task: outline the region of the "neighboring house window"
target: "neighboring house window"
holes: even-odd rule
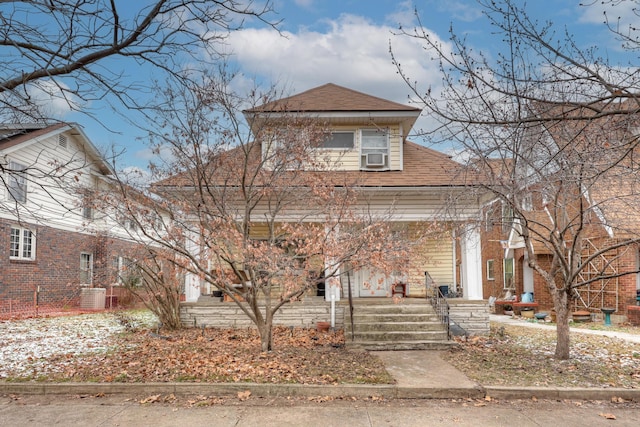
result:
[[[495,280],[494,261],[493,259],[489,259],[491,260],[487,260],[486,268],[486,272],[487,280]]]
[[[93,260],[92,254],[88,253],[81,253],[80,258],[80,285],[90,285],[92,282]]]
[[[504,284],[504,289],[514,289],[514,284],[513,282],[514,278],[514,258],[507,258],[503,260]]]
[[[355,133],[351,131],[345,132],[339,131],[341,132],[332,132],[330,136],[323,142],[323,148],[330,149],[337,149],[346,150],[353,149],[355,145],[354,143],[355,139]]]
[[[8,180],[7,187],[10,198],[19,203],[25,203],[27,200],[27,181],[23,172],[26,168],[26,166],[17,162],[11,161],[9,164],[9,171],[10,169]]]
[[[502,227],[504,232],[506,232],[510,230],[511,229],[514,215],[512,206],[509,203],[503,202],[502,207]]]
[[[533,209],[533,200],[532,195],[533,194],[529,193],[525,195],[524,195],[521,202],[521,206],[524,211],[532,211]]]
[[[82,208],[82,214],[84,219],[89,220],[93,220],[93,208],[90,206],[86,206]]]
[[[494,207],[490,207],[485,210],[485,231],[489,231],[493,230],[494,222]]]
[[[388,132],[381,130],[361,130],[361,145],[360,149],[361,155],[361,168],[377,170],[389,168],[389,158],[390,144]]]
[[[11,228],[10,243],[10,258],[16,259],[35,260],[35,235],[30,230],[22,228],[13,227]]]

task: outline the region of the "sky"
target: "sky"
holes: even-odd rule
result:
[[[294,94],[328,83],[333,83],[372,95],[406,104],[410,91],[397,73],[389,52],[390,45],[407,73],[425,87],[439,84],[440,78],[436,66],[416,40],[396,35],[398,27],[413,28],[416,23],[414,7],[418,12],[423,26],[434,36],[446,41],[451,26],[457,34],[464,34],[474,49],[491,52],[495,47],[490,28],[475,0],[274,0],[275,13],[267,17],[272,20],[280,20],[281,35],[256,20],[247,22],[244,29],[231,34],[227,42],[234,62],[247,80],[257,78],[266,84],[276,83]],[[532,18],[553,22],[558,31],[569,30],[583,47],[597,45],[611,56],[622,55],[620,48],[603,24],[603,6],[599,0],[581,0],[593,6],[581,6],[580,0],[530,0],[525,8]],[[150,150],[139,139],[141,132],[129,126],[105,108],[101,118],[105,127],[77,114],[69,114],[65,119],[75,121],[84,126],[86,134],[95,145],[104,150],[113,145],[125,151],[119,160],[119,166],[143,168],[152,157]],[[636,5],[634,1],[622,0],[613,13],[625,20],[636,16],[628,10]]]

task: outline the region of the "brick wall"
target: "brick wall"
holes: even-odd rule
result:
[[[616,315],[627,316],[628,307],[635,305],[636,299],[636,274],[632,273],[617,278],[617,292],[616,289],[616,279],[610,280],[604,288],[604,293],[594,301],[590,310],[594,313],[600,314],[600,306],[617,308]],[[546,311],[553,308],[553,302],[546,283],[539,274],[534,273],[534,297],[539,306],[540,311]],[[629,250],[621,251],[616,262],[616,268],[619,271],[634,271],[636,268],[636,248],[629,248]],[[537,259],[543,269],[548,270],[550,266],[551,259],[551,255],[539,255]],[[597,244],[606,245],[613,243],[610,241],[602,241]],[[599,282],[593,285],[594,288],[600,289]],[[581,302],[577,307],[583,310]],[[521,293],[521,284],[519,290]]]
[[[106,286],[112,283],[113,276],[108,273],[108,260],[127,247],[131,247],[131,243],[110,239],[102,239],[91,235],[71,232],[35,225],[22,225],[30,229],[36,234],[36,255],[33,261],[10,259],[9,255],[11,227],[18,224],[2,220],[0,224],[0,311],[8,307],[10,299],[14,307],[26,304],[35,305],[36,291],[39,305],[74,306],[78,305],[80,292],[80,253],[93,253],[94,265],[93,286]]]
[[[634,306],[628,306],[627,309],[627,316],[629,323],[630,323],[635,326],[640,326],[640,306]]]

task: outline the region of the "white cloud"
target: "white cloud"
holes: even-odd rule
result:
[[[396,27],[374,24],[360,16],[344,14],[334,21],[325,21],[326,31],[310,31],[304,28],[295,33],[287,32],[281,35],[270,29],[249,29],[233,33],[228,41],[235,54],[235,59],[246,74],[262,76],[270,81],[285,84],[298,92],[330,82],[397,102],[406,102],[409,91],[405,84],[397,74],[389,53],[389,44],[391,40],[393,50],[406,72],[424,86],[439,84],[440,79],[437,66],[417,41],[408,37],[395,36]]]
[[[595,1],[588,4],[581,8],[581,14],[578,22],[600,24],[606,21],[615,28],[618,22],[620,23],[620,29],[624,31],[631,25],[637,26],[638,16],[638,3],[635,1],[624,0],[608,2]]]
[[[60,82],[56,83],[50,80],[45,80],[41,79],[27,86],[27,92],[32,102],[37,105],[42,112],[50,117],[62,118],[74,110],[80,110],[79,99],[67,90],[69,88]]]
[[[396,27],[400,25],[403,27],[413,27],[416,23],[416,18],[414,5],[412,0],[406,0],[398,4],[396,11],[390,14],[385,17],[385,21],[390,25]]]

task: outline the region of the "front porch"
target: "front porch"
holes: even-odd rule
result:
[[[356,331],[362,332],[367,336],[367,330],[386,331],[389,337],[396,337],[398,342],[417,341],[428,341],[432,339],[423,339],[426,333],[420,335],[419,331],[424,331],[432,329],[428,325],[438,321],[429,299],[423,298],[382,298],[357,298],[353,299],[354,313],[354,321],[359,318],[362,326],[356,327]],[[197,301],[181,303],[181,317],[183,325],[190,327],[248,328],[254,325],[236,303],[220,301],[220,297],[202,296]],[[318,322],[331,322],[331,304],[322,297],[308,297],[303,300],[287,304],[281,307],[274,319],[274,325],[304,328],[315,328]],[[467,300],[460,298],[448,298],[450,323],[463,331],[466,335],[486,335],[489,331],[489,308],[486,300]],[[335,327],[350,333],[351,323],[349,316],[350,310],[348,300],[343,299],[335,303]],[[447,341],[446,334],[437,335],[436,340]],[[414,338],[409,338],[407,333],[418,333]],[[408,346],[397,346],[397,350]],[[376,341],[375,337],[371,336],[371,341]]]

